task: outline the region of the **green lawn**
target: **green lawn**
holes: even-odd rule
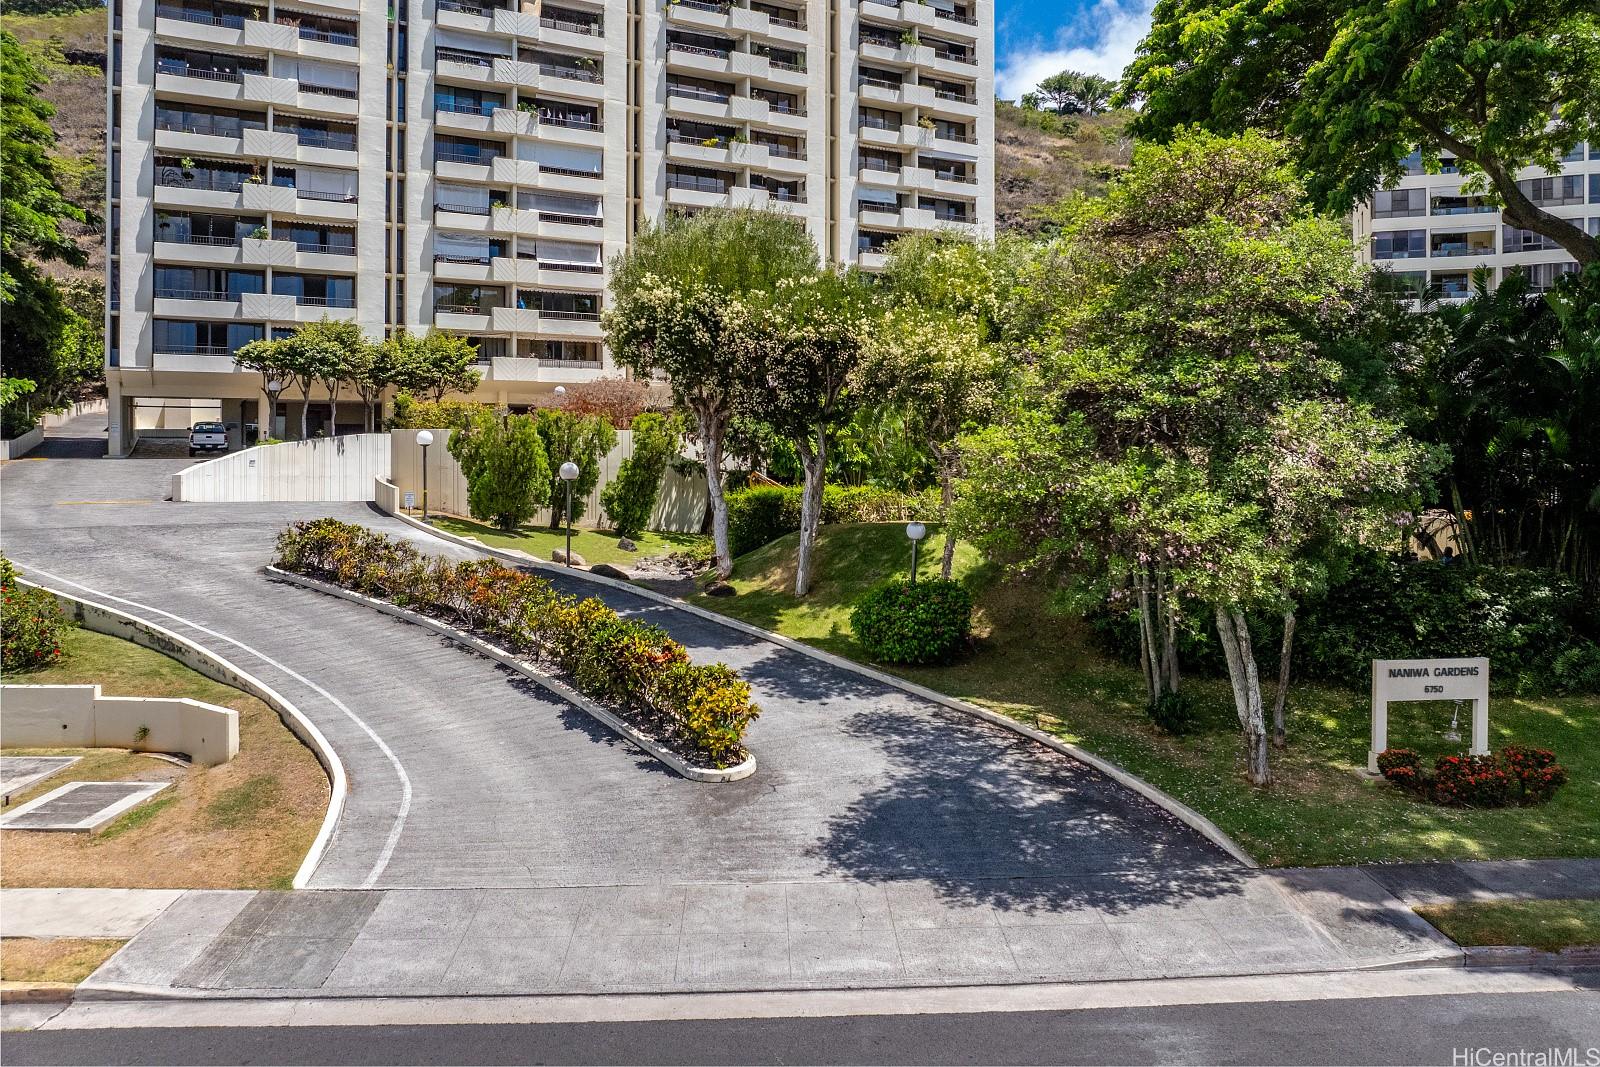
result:
[[[1476,902],[1416,908],[1419,914],[1459,944],[1472,946],[1513,945],[1555,951],[1568,947],[1600,945],[1600,900],[1537,900]]]
[[[639,551],[627,552],[618,547],[618,537],[614,532],[574,527],[572,543],[573,551],[589,563],[628,564],[647,557],[689,551],[709,540],[705,535],[656,532],[647,532],[635,539]],[[440,528],[456,535],[472,537],[492,547],[519,550],[546,561],[551,560],[552,551],[566,548],[565,529],[551,530],[546,527],[524,527],[515,534],[508,534],[491,526],[464,519],[434,516],[431,521]]]
[[[1362,779],[1368,739],[1369,698],[1362,678],[1351,689],[1297,684],[1291,692],[1290,748],[1273,754],[1276,785],[1259,791],[1246,785],[1230,691],[1224,679],[1190,678],[1184,682],[1200,703],[1204,729],[1194,735],[1176,739],[1157,732],[1145,716],[1138,670],[1113,662],[1094,647],[1081,621],[1048,612],[1034,589],[990,580],[976,553],[962,545],[957,570],[978,591],[977,647],[965,660],[944,668],[897,668],[896,673],[943,692],[1004,712],[1114,761],[1206,814],[1260,861],[1270,865],[1315,865],[1387,860],[1600,856],[1600,697],[1494,698],[1490,710],[1491,746],[1526,742],[1553,748],[1571,773],[1571,783],[1547,806],[1478,811],[1447,809],[1415,801],[1383,783]],[[819,578],[810,596],[800,602],[791,594],[795,534],[736,560],[733,598],[694,597],[695,603],[853,658],[864,658],[849,629],[849,604],[875,581],[909,562],[902,526],[887,524],[824,527],[817,548]],[[1416,748],[1428,757],[1464,748],[1442,738],[1450,720],[1448,706],[1404,705],[1391,710],[1390,744]],[[918,573],[936,573],[939,537],[930,533],[928,555]]]

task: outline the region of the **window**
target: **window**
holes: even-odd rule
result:
[[[1373,214],[1375,218],[1414,217],[1425,215],[1427,210],[1425,190],[1420,189],[1395,189],[1376,192],[1373,205]]]
[[[1375,260],[1385,260],[1415,258],[1422,258],[1426,256],[1426,230],[1402,230],[1374,234],[1372,255]]]
[[[230,270],[223,268],[156,266],[154,273],[154,296],[163,299],[237,301],[243,293],[262,293],[264,286],[264,273],[256,271]]]
[[[1518,181],[1518,188],[1538,206],[1560,206],[1584,203],[1583,175],[1559,175],[1549,177],[1529,179]],[[1590,176],[1592,184],[1594,176]]]
[[[1577,272],[1579,266],[1574,262],[1569,262],[1535,264],[1525,267],[1515,268],[1525,272],[1530,282],[1530,290],[1535,293],[1541,293],[1553,288],[1565,275]]]
[[[228,356],[244,344],[264,337],[264,327],[257,323],[237,323],[217,321],[188,321],[157,318],[153,320],[153,350],[158,353],[171,354]]]
[[[1556,242],[1547,237],[1532,231],[1507,225],[1502,227],[1502,250],[1507,253],[1552,250],[1560,247]]]
[[[1469,272],[1434,272],[1431,276],[1430,291],[1435,297],[1442,299],[1463,299],[1469,296],[1471,289]]]
[[[157,210],[155,225],[155,240],[180,244],[224,246],[236,246],[241,238],[249,236],[264,224],[264,218],[259,216],[236,216],[189,212],[170,214]]]
[[[273,280],[273,294],[294,296],[298,305],[344,308],[355,308],[355,279],[350,277],[275,273]]]
[[[1495,253],[1495,235],[1493,230],[1449,233],[1433,233],[1430,238],[1430,256],[1437,257],[1491,255]]]
[[[1435,216],[1493,212],[1497,210],[1481,196],[1472,196],[1439,194],[1432,197],[1430,203],[1430,214]]]

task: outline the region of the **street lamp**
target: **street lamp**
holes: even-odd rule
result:
[[[429,446],[433,443],[434,437],[430,430],[424,429],[417,432],[416,440],[422,451],[422,515],[423,521],[427,521],[428,515],[428,499],[427,478],[428,474],[427,459],[427,453]]]
[[[567,567],[572,567],[572,491],[573,483],[578,477],[580,472],[577,464],[569,460],[562,463],[559,469],[559,477],[566,482],[566,563]]]
[[[557,385],[552,392],[558,402],[564,402],[567,392],[565,385]]]
[[[910,580],[910,584],[914,585],[916,581],[918,565],[918,547],[920,542],[926,535],[926,527],[922,522],[914,521],[907,524],[906,533],[912,544],[912,558]]]
[[[265,424],[258,428],[258,437],[276,437],[276,407],[280,394],[286,387],[286,383],[280,379],[274,378],[266,382],[266,388],[269,400],[269,408],[266,419],[257,421]]]

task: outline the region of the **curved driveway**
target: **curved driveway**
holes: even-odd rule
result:
[[[100,430],[91,417],[58,432],[45,446],[52,458],[8,464],[3,473],[6,552],[23,565],[141,606],[117,605],[185,632],[186,628],[145,609],[165,611],[212,631],[191,635],[264,678],[316,721],[344,760],[352,785],[346,813],[312,884],[318,887],[523,887],[912,878],[929,881],[948,897],[1022,909],[1050,901],[1058,879],[1113,872],[1098,891],[1107,897],[1189,892],[1207,881],[1199,869],[1231,867],[1227,857],[1165,813],[1087,768],[1004,731],[713,623],[619,591],[598,590],[616,608],[658,621],[698,657],[722,659],[750,679],[763,712],[748,737],[760,770],[747,781],[707,786],[682,780],[524,680],[415,627],[336,599],[270,581],[262,573],[275,534],[289,519],[328,514],[402,534],[408,529],[360,504],[208,505],[163,502],[167,476],[189,462],[181,458],[95,460],[96,442],[66,436]],[[220,643],[215,635],[230,637],[275,662]]]

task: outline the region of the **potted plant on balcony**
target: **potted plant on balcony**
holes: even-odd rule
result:
[[[907,29],[901,33],[900,38],[901,45],[908,48],[913,48],[920,45],[920,37],[915,29]]]
[[[250,239],[261,241],[270,240],[270,231],[266,225],[259,225],[248,235]]]
[[[935,129],[935,123],[929,116],[922,116],[918,121],[918,125],[922,128],[930,131]]]

